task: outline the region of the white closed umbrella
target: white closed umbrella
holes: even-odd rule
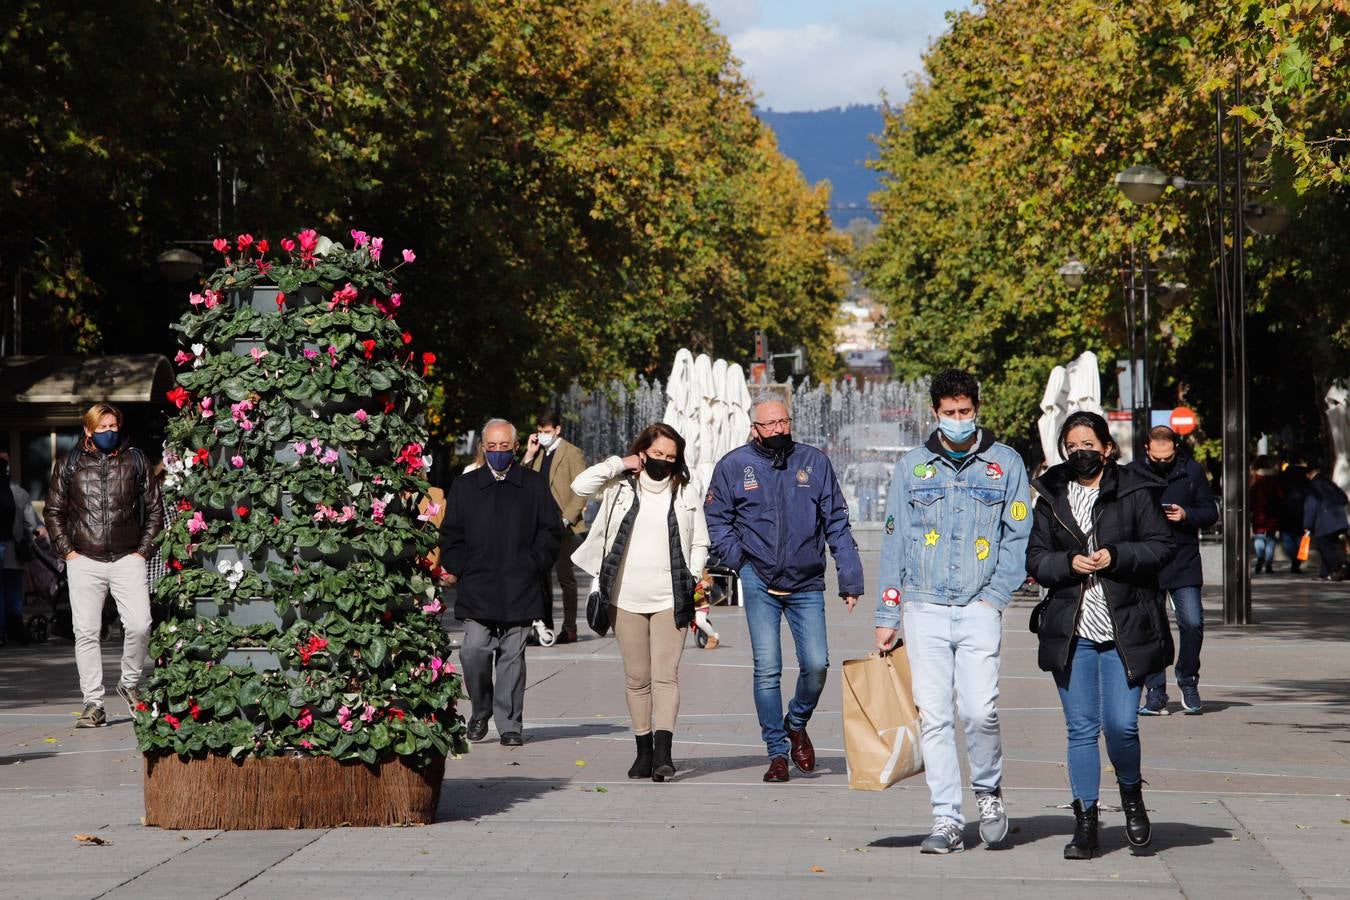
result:
[[[1103,414],[1101,402],[1101,381],[1098,357],[1092,351],[1085,351],[1070,363],[1067,368],[1068,379],[1067,388],[1067,406],[1068,412],[1086,411]]]
[[[738,364],[730,364],[727,368],[723,395],[724,401],[725,419],[718,448],[718,458],[748,441],[751,425],[750,411],[752,403],[743,368]]]
[[[1058,434],[1067,416],[1067,390],[1068,374],[1065,366],[1055,366],[1052,370],[1041,403],[1042,414],[1038,421],[1038,430],[1045,460],[1048,465],[1054,465],[1060,461],[1058,442]]]

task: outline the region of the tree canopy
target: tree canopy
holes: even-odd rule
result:
[[[0,42],[0,122],[4,123],[3,262],[7,286],[22,270],[28,349],[52,352],[165,346],[179,291],[154,280],[153,259],[172,240],[214,238],[218,206],[223,208],[222,231],[277,235],[313,226],[341,241],[351,222],[419,255],[407,278],[419,342],[437,351],[433,406],[441,434],[477,422],[488,413],[525,414],[574,378],[590,383],[664,368],[679,345],[739,357],[755,328],[768,328],[780,342],[806,344],[816,374],[832,370],[831,327],[846,280],[841,262],[848,245],[829,228],[827,191],[809,186],[753,113],[753,94],[703,8],[681,0],[490,0],[373,0],[316,5],[289,1],[124,0],[105,4],[53,4],[24,0]]]
[[[1264,105],[1254,59],[1246,70],[1234,52],[1236,0],[1149,3],[1025,0],[988,0],[950,18],[950,30],[933,44],[906,106],[889,109],[880,148],[882,227],[865,256],[870,283],[889,308],[893,355],[902,378],[953,365],[971,368],[988,383],[987,421],[1016,442],[1032,446],[1039,399],[1051,368],[1088,349],[1110,362],[1127,356],[1120,272],[1130,248],[1153,260],[1173,259],[1191,298],[1172,310],[1151,310],[1156,407],[1189,401],[1218,432],[1217,328],[1213,284],[1215,192],[1205,187],[1170,192],[1160,201],[1142,208],[1126,201],[1111,184],[1118,171],[1143,162],[1197,180],[1214,179],[1215,95],[1238,74]],[[1343,268],[1346,198],[1341,191],[1308,191],[1294,227],[1276,238],[1245,237],[1251,274],[1249,296],[1254,430],[1316,428],[1315,387],[1345,372],[1347,301],[1335,286]],[[1279,151],[1249,168],[1251,177],[1272,176],[1288,189],[1303,163]],[[1055,270],[1074,255],[1095,269],[1086,288],[1070,291]],[[1310,134],[1309,105],[1275,105]],[[1310,370],[1289,372],[1289,358],[1307,359]],[[1248,128],[1250,157],[1260,135]],[[1286,394],[1260,390],[1278,385]]]

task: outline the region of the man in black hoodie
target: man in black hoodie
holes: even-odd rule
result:
[[[554,565],[562,535],[562,516],[544,477],[514,461],[519,446],[515,427],[505,420],[493,419],[481,431],[486,465],[454,480],[448,493],[446,510],[441,529],[442,564],[449,583],[457,586],[455,616],[464,622],[465,633],[460,653],[464,680],[472,705],[466,736],[476,742],[486,738],[489,717],[494,717],[502,746],[522,746],[526,638],[533,621],[544,617],[546,600],[540,581]]]
[[[1200,713],[1202,709],[1198,680],[1204,624],[1201,591],[1203,581],[1199,545],[1199,531],[1214,525],[1218,519],[1217,504],[1203,468],[1180,449],[1180,437],[1168,426],[1157,426],[1149,432],[1146,459],[1132,462],[1131,467],[1166,482],[1159,499],[1176,545],[1176,554],[1158,575],[1159,587],[1169,594],[1180,637],[1175,673],[1182,696],[1183,711],[1188,714]],[[1141,715],[1168,715],[1165,669],[1148,676],[1145,683],[1147,695],[1139,710]]]

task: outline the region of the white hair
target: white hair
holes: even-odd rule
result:
[[[480,436],[485,436],[486,431],[491,427],[504,426],[510,428],[512,436],[512,443],[518,441],[518,433],[516,428],[510,421],[500,418],[491,418],[484,423],[480,432]]]

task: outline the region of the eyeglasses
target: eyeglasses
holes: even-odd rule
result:
[[[783,429],[789,427],[791,423],[791,418],[783,418],[767,422],[758,422],[752,423],[757,427],[765,429]]]

